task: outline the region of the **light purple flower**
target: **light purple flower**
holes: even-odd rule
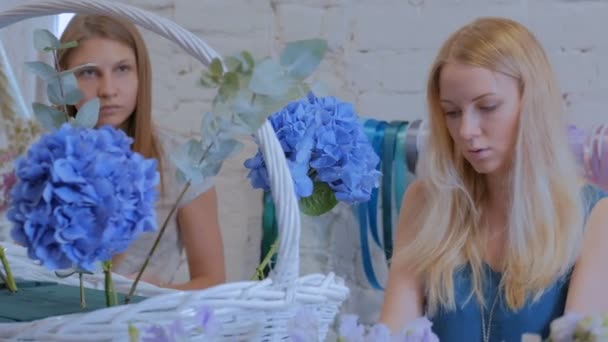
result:
[[[144,334],[141,339],[141,342],[174,342],[176,341],[169,333],[165,328],[159,325],[152,325],[144,331]]]
[[[550,335],[555,342],[563,342],[572,341],[577,324],[582,320],[583,316],[578,314],[569,313],[553,321],[550,325]]]
[[[293,342],[309,342],[318,340],[318,321],[313,311],[309,308],[305,308],[298,311],[294,317],[288,324],[288,333],[290,337]]]
[[[390,329],[386,325],[382,324],[376,324],[370,328],[368,332],[365,337],[365,342],[392,342],[393,340],[392,335]]]
[[[340,321],[339,330],[339,336],[343,341],[352,342],[363,342],[364,338],[365,330],[363,326],[359,324],[357,315],[352,315],[348,314],[342,316]]]
[[[398,341],[403,342],[438,342],[439,340],[437,336],[433,333],[431,328],[433,324],[425,317],[419,317],[413,321],[408,324],[400,335]]]
[[[219,331],[219,323],[213,314],[213,310],[206,306],[202,306],[199,310],[196,316],[199,327],[204,335],[208,337],[215,336]]]

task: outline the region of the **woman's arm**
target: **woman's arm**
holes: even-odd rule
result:
[[[566,306],[566,312],[573,312],[586,315],[591,314],[608,313],[608,296],[606,290],[608,283],[608,272],[606,267],[608,259],[608,198],[604,198],[595,205],[588,218],[583,245],[580,256],[575,266],[570,282]]]
[[[225,264],[222,234],[219,225],[216,190],[213,188],[202,194],[180,209],[177,214],[178,225],[186,253],[191,281],[181,284],[174,284],[166,287],[182,290],[202,289],[225,282]]]
[[[403,199],[395,242],[395,251],[389,272],[389,275],[379,322],[386,324],[393,331],[397,331],[401,329],[409,322],[423,315],[423,291],[420,279],[413,276],[411,272],[408,272],[408,265],[400,260],[398,260],[400,251],[414,238],[415,230],[410,223],[411,223],[415,214],[421,209],[424,202],[424,191],[421,181],[414,181],[408,188]]]

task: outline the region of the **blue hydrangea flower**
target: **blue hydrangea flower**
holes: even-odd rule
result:
[[[369,142],[352,104],[340,101],[334,97],[317,98],[310,92],[306,98],[292,102],[269,118],[285,153],[293,178],[298,198],[311,196],[313,189],[313,182],[318,181],[327,183],[334,192],[337,199],[349,203],[359,203],[369,200],[372,190],[379,185],[380,172],[375,169],[380,160]],[[248,176],[253,187],[269,191],[268,173],[260,151],[254,157],[245,161],[245,167],[250,169]]]
[[[156,230],[156,217],[154,209],[159,181],[156,159],[147,159],[129,149],[133,141],[125,133],[109,126],[93,129],[80,128],[65,124],[57,130],[42,136],[15,165],[17,181],[11,192],[11,202],[7,217],[13,224],[11,235],[16,242],[27,247],[29,257],[39,261],[49,269],[63,269],[75,266],[92,272],[95,262],[109,260],[113,254],[123,252],[139,234]]]

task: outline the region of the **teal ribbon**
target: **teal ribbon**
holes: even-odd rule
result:
[[[393,249],[393,205],[397,205],[401,202],[393,202],[393,188],[402,188],[405,181],[404,176],[396,173],[393,176],[393,171],[398,164],[394,162],[397,157],[397,139],[399,132],[403,130],[402,127],[408,124],[398,121],[389,123],[385,130],[383,151],[382,156],[382,224],[384,253],[387,261],[391,260]],[[405,169],[405,164],[400,165]],[[398,206],[395,212],[399,212]]]
[[[275,207],[270,192],[264,192],[263,199],[262,229],[261,249],[260,258],[260,263],[269,252],[273,243],[275,242],[278,237],[278,225],[275,216]],[[274,255],[268,266],[263,270],[265,278],[276,262],[276,254]]]
[[[364,127],[373,149],[378,156],[382,159],[382,149],[385,129],[387,125],[387,122],[369,119],[365,122]],[[366,225],[369,224],[372,237],[378,247],[382,248],[382,244],[380,241],[378,225],[377,208],[378,210],[378,197],[379,189],[376,188],[371,191],[370,199],[367,203],[367,216]],[[381,172],[382,161],[377,165],[377,170]]]
[[[409,123],[403,121],[399,127],[396,137],[396,140],[394,158],[394,197],[394,201],[397,212],[398,213],[401,207],[402,201],[406,186],[406,183],[409,183],[411,176],[407,170],[405,155],[405,148],[406,134]]]

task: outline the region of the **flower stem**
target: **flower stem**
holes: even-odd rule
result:
[[[191,180],[188,180],[179,195],[166,218],[165,219],[151,249],[150,250],[130,289],[129,293],[125,297],[125,304],[128,304],[134,294],[138,284],[153,254],[158,246],[163,235],[168,225],[169,221],[177,210],[180,203],[182,199],[185,195],[191,185]],[[199,164],[203,162],[209,152],[211,148],[214,144],[212,142],[204,151],[200,160]]]
[[[276,251],[278,246],[278,241],[275,240],[275,241],[271,246],[269,250],[262,261],[258,267],[256,267],[255,273],[253,277],[252,276],[252,280],[262,280],[264,277],[264,269],[267,267]]]
[[[163,224],[156,239],[145,260],[131,287],[129,292],[125,298],[125,304],[129,303],[131,298],[135,292],[137,286],[153,254],[158,246],[159,242],[167,227],[169,221],[177,209],[180,202],[183,197],[191,184],[189,180],[182,190],[176,201],[172,207]]]
[[[0,246],[0,259],[1,261],[6,274],[6,285],[10,292],[17,292],[18,289],[14,279],[11,271],[10,266],[6,257],[5,251],[4,247]]]
[[[112,261],[103,261],[103,269],[105,277],[105,288],[106,306],[109,307],[117,305],[117,300],[113,282],[112,277]]]
[[[85,289],[84,290],[83,278],[83,274],[81,271],[79,274],[80,298],[80,305],[82,309],[86,308]]]

